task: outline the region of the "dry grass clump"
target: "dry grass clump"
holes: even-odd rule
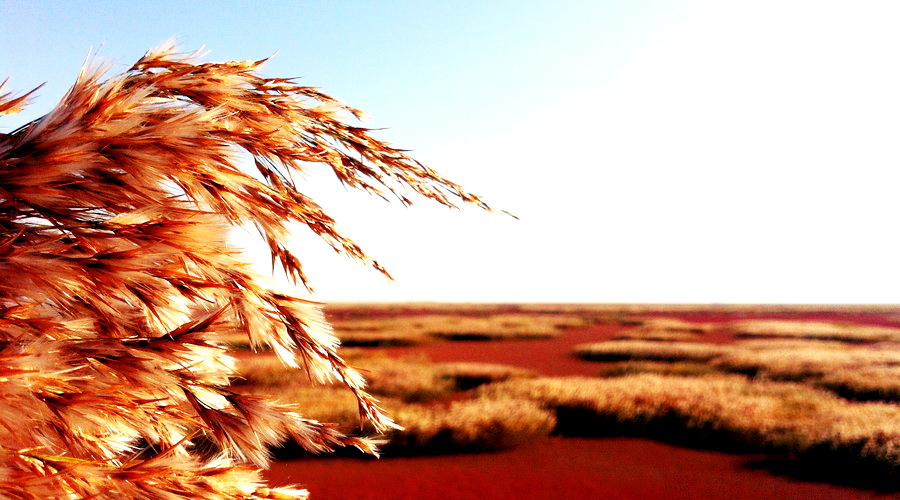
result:
[[[648,329],[642,327],[638,327],[624,331],[615,335],[614,340],[640,340],[661,342],[678,341],[692,341],[697,339],[697,334],[694,333]]]
[[[497,364],[477,363],[432,363],[424,359],[412,359],[408,358],[397,360],[382,358],[359,361],[358,367],[366,373],[371,392],[378,395],[399,398],[408,402],[425,401],[447,396],[453,393],[470,389],[488,383],[516,378],[532,377],[536,374],[529,370]]]
[[[775,379],[796,381],[813,378],[819,378],[841,372],[853,371],[864,367],[900,365],[900,350],[875,347],[854,347],[833,343],[808,342],[804,344],[774,344],[766,347],[765,343],[739,344],[712,363],[717,367],[723,370],[741,373],[751,376],[760,375]]]
[[[658,361],[707,361],[720,356],[727,351],[728,347],[711,344],[682,342],[658,342],[638,340],[619,340],[580,345],[575,348],[575,355],[584,359],[596,361],[649,360]]]
[[[806,321],[758,320],[746,320],[732,323],[727,327],[740,337],[766,337],[797,338],[840,341],[853,343],[860,342],[900,341],[900,329],[878,326]]]
[[[333,322],[334,335],[340,339],[343,346],[365,347],[386,346],[408,346],[432,342],[437,339],[458,340],[488,340],[553,338],[563,329],[591,325],[591,320],[578,315],[560,315],[529,313],[515,314],[490,314],[490,309],[486,310],[484,315],[472,316],[451,309],[445,314],[437,314],[431,311],[427,314],[391,317],[391,307],[385,306],[385,310],[378,309],[382,317],[367,317],[358,311],[341,309],[341,316],[350,316]],[[235,349],[246,349],[251,347],[246,336],[230,335],[225,340]],[[368,306],[360,311],[372,310],[375,306]]]
[[[750,381],[740,376],[724,375],[689,378],[644,374],[610,379],[579,378],[547,378],[514,380],[485,386],[479,389],[480,397],[491,399],[530,399],[557,413],[557,433],[565,435],[642,435],[680,443],[726,449],[755,450],[798,457],[813,456],[841,460],[844,466],[858,468],[876,465],[885,474],[896,475],[900,470],[900,407],[882,403],[851,403],[823,391],[794,383]]]
[[[717,372],[715,368],[707,363],[699,362],[670,362],[648,361],[625,361],[623,362],[615,362],[608,366],[601,369],[598,375],[602,377],[619,377],[627,375],[632,375],[644,373],[650,373],[662,375],[672,375],[686,377],[702,376]]]
[[[822,342],[784,341],[775,343],[758,341],[738,344],[730,352],[712,363],[717,369],[772,379],[796,381],[827,389],[848,399],[895,401],[900,400],[900,351],[893,344],[882,344],[871,346],[850,346],[835,342]]]
[[[383,396],[399,398],[407,402],[424,401],[447,396],[456,391],[456,384],[452,379],[442,376],[437,367],[425,359],[406,358],[397,360],[386,358],[372,358],[358,361],[358,365],[366,374],[369,384],[369,388],[373,393]]]
[[[865,400],[900,401],[900,350],[895,343],[881,343],[869,346],[857,346],[835,341],[788,339],[752,340],[725,346],[695,343],[635,341],[612,341],[576,347],[576,354],[586,359],[611,362],[628,361],[604,369],[600,375],[609,377],[637,373],[653,373],[692,376],[716,371],[720,371],[773,380],[800,382],[814,387],[826,389],[848,399]]]
[[[591,360],[617,362],[601,371],[600,376],[612,377],[638,373],[650,373],[695,376],[716,371],[741,374],[749,377],[803,383],[813,387],[826,389],[848,399],[886,401],[900,401],[900,348],[894,343],[881,343],[868,346],[848,345],[844,342],[794,339],[777,339],[773,340],[752,340],[724,346],[697,343],[640,341],[636,340],[603,342],[576,347],[576,355]]]
[[[822,387],[848,399],[900,402],[900,366],[893,365],[887,366],[881,365],[877,366],[865,366],[826,373],[821,379],[814,381],[815,385]]]
[[[372,329],[370,330],[336,330],[335,334],[341,341],[343,346],[366,347],[413,346],[428,343],[434,340],[422,331],[397,329]]]
[[[390,442],[386,447],[387,453],[408,454],[461,453],[490,451],[510,448],[549,434],[555,427],[555,418],[551,412],[541,409],[537,403],[527,400],[508,399],[500,400],[476,399],[476,400],[452,402],[448,407],[438,406],[407,406],[396,411],[394,416],[404,429],[393,433]]]
[[[493,315],[485,317],[450,316],[436,316],[425,318],[419,325],[429,336],[453,340],[490,340],[544,338],[549,338],[557,336],[562,328],[583,324],[580,318],[511,314],[509,315]]]
[[[589,326],[593,324],[618,324],[630,314],[623,310],[621,305],[599,304],[523,304],[517,306],[518,311],[525,313],[535,313],[545,315],[552,315],[560,317],[572,317],[579,318],[582,323],[576,327]]]
[[[487,340],[552,338],[559,335],[559,330],[583,325],[584,321],[577,317],[559,317],[553,316],[512,314],[514,315],[495,315],[484,318],[460,317],[443,318],[428,326],[430,335],[451,340]]]
[[[455,340],[490,340],[540,338],[550,338],[558,335],[560,329],[586,325],[584,318],[573,316],[562,316],[535,314],[490,314],[483,316],[473,316],[451,313],[449,314],[430,314],[405,317],[359,318],[335,321],[334,325],[336,334],[344,345],[364,346],[381,345],[411,345],[423,343],[435,338]]]
[[[456,390],[465,391],[485,384],[519,378],[532,378],[537,376],[536,372],[527,369],[505,365],[488,363],[461,362],[435,364],[435,369],[441,378],[452,380]]]
[[[640,329],[651,331],[677,333],[685,333],[699,335],[714,330],[717,325],[706,323],[691,322],[675,318],[659,317],[657,318],[648,318],[641,321]]]
[[[369,391],[380,396],[396,397],[408,401],[421,401],[449,395],[456,390],[456,382],[448,377],[443,377],[438,368],[424,359],[404,359],[396,360],[380,356],[367,356],[361,355],[353,359],[353,363],[366,377]],[[273,356],[259,356],[258,359],[242,359],[237,370],[238,377],[235,383],[256,392],[266,392],[284,397],[296,390],[305,390],[315,385],[302,373],[284,366]]]
[[[632,432],[679,436],[684,437],[686,431],[711,432],[718,438],[728,437],[725,441],[763,444],[767,441],[783,441],[801,416],[812,414],[839,399],[822,392],[795,384],[769,382],[757,384],[739,376],[721,375],[691,378],[643,374],[609,379],[579,378],[545,378],[509,381],[484,387],[479,390],[480,397],[497,398],[530,398],[557,412],[558,432],[565,435],[602,435]]]
[[[440,398],[484,384],[513,378],[532,377],[536,375],[533,371],[504,365],[481,363],[433,363],[422,357],[411,357],[396,359],[356,352],[350,359],[354,366],[366,375],[369,391],[381,397],[395,398],[408,402],[425,401]],[[313,385],[305,374],[284,366],[272,355],[241,359],[238,365],[235,384],[253,391],[277,395],[282,398],[295,389],[307,388]]]
[[[349,320],[339,320],[334,322],[335,334],[345,346],[392,346],[415,345],[431,342],[432,340],[425,326],[431,321],[429,316],[406,318],[402,317],[370,318],[357,318]]]

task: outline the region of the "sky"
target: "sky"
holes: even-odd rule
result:
[[[296,246],[320,301],[331,302],[900,303],[900,238],[897,231],[900,136],[900,2],[654,0],[245,2],[161,1],[150,2],[0,1],[0,80],[10,77],[5,90],[26,91],[46,81],[33,104],[20,115],[0,117],[0,132],[8,132],[52,109],[73,82],[89,51],[118,63],[113,69],[122,71],[149,49],[175,37],[185,51],[205,46],[210,61],[272,58],[262,69],[267,77],[296,77],[366,111],[381,137],[519,219],[468,208],[456,211],[422,201],[409,209],[342,188],[326,170],[312,171],[303,189],[339,222],[341,229],[390,271],[396,282],[338,255],[299,227]],[[266,261],[257,241],[239,236],[249,258]]]

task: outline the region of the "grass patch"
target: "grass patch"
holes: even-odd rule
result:
[[[431,342],[432,340],[429,336],[421,332],[413,331],[408,331],[400,329],[396,330],[382,330],[375,329],[369,330],[338,331],[337,334],[341,341],[342,346],[355,347],[379,347],[408,346],[424,344]]]
[[[583,325],[584,321],[578,317],[516,314],[514,315],[496,315],[484,318],[477,318],[457,317],[445,318],[430,325],[429,334],[439,338],[451,340],[493,340],[516,339],[532,339],[551,338],[559,335],[561,329]]]
[[[485,384],[519,378],[532,378],[537,376],[537,372],[521,368],[498,364],[467,362],[453,362],[449,363],[441,363],[433,365],[436,372],[441,378],[451,380],[457,391],[465,391]]]
[[[846,398],[867,401],[879,401],[900,402],[900,366],[866,366],[848,370],[842,370],[826,374],[815,384]]]
[[[713,330],[716,326],[712,324],[705,323],[691,322],[675,318],[657,317],[659,318],[648,318],[641,321],[639,329],[646,331],[664,332],[673,333],[681,333],[697,335],[703,334]]]
[[[697,334],[693,333],[667,331],[652,329],[647,329],[641,327],[630,329],[615,335],[614,340],[639,340],[663,342],[674,341],[690,341],[697,338]]]
[[[750,381],[741,376],[723,375],[690,378],[644,374],[610,379],[579,378],[545,378],[507,381],[479,388],[479,396],[488,399],[531,399],[557,415],[556,433],[569,436],[595,436],[628,435],[651,437],[678,444],[736,451],[752,451],[802,459],[831,461],[854,471],[878,470],[882,479],[900,480],[900,408],[892,404],[848,402],[830,393],[799,384],[767,381]]]
[[[397,305],[393,307],[385,306],[361,306],[329,307],[334,333],[345,347],[374,347],[419,345],[440,340],[495,340],[518,339],[543,339],[557,337],[562,329],[584,327],[607,320],[610,313],[601,308],[594,310],[587,306],[564,311],[538,308],[532,310],[522,309],[511,306],[486,306],[478,307],[450,306],[442,307],[435,305],[417,307]],[[232,348],[238,350],[250,350],[250,344],[245,335],[230,335],[221,339]]]
[[[822,340],[831,340],[852,343],[862,343],[886,341],[900,341],[900,329],[877,326],[823,322],[766,320],[749,320],[731,323],[728,328],[738,337],[796,338]]]
[[[367,390],[375,395],[410,402],[420,402],[446,397],[454,393],[471,389],[483,384],[511,379],[537,376],[533,371],[499,364],[457,362],[453,363],[433,363],[422,357],[413,357],[394,359],[382,355],[366,353],[362,350],[347,351],[346,358],[365,375],[368,383]],[[286,367],[272,354],[240,360],[237,370],[239,377],[233,382],[236,387],[281,396],[310,388],[319,389],[313,386],[303,372]]]
[[[659,342],[639,340],[619,340],[580,345],[576,347],[574,351],[575,355],[586,360],[601,361],[647,360],[656,361],[707,361],[720,356],[729,348],[713,344],[680,342]]]
[[[763,342],[749,344],[738,344],[713,363],[718,369],[754,376],[761,375],[772,379],[799,381],[849,373],[865,368],[880,366],[900,366],[900,350],[893,348],[850,346],[834,343],[807,342],[803,343],[777,343],[769,345]]]
[[[695,362],[668,362],[646,361],[625,361],[613,363],[609,366],[601,370],[598,375],[602,377],[617,377],[647,373],[688,377],[701,376],[715,373],[716,369],[708,364]]]
[[[341,341],[343,346],[358,346],[362,347],[381,346],[403,346],[424,344],[433,341],[425,327],[431,317],[416,317],[359,318],[335,321],[333,325],[336,335]]]
[[[369,390],[376,395],[398,398],[408,402],[426,401],[449,396],[454,393],[471,389],[483,384],[515,378],[532,377],[537,374],[529,370],[497,364],[475,363],[433,363],[423,358],[406,358],[397,360],[386,358],[371,358],[357,362],[369,381]]]
[[[717,372],[739,374],[752,378],[795,382],[830,391],[844,398],[854,400],[900,402],[900,349],[895,343],[882,343],[871,345],[849,345],[843,342],[790,338],[749,340],[726,346],[684,342],[659,342],[636,340],[613,341],[577,346],[575,353],[584,359],[617,363],[602,370],[600,376],[615,377],[640,373],[649,373],[694,376]]]
[[[553,413],[543,409],[534,401],[510,399],[499,400],[477,399],[477,400],[453,402],[448,406],[405,406],[394,413],[395,420],[405,428],[393,434],[385,448],[387,454],[408,455],[481,452],[505,449],[548,435],[555,427],[556,423]]]

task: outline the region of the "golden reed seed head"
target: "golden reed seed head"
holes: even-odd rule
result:
[[[257,471],[268,462],[268,448],[290,438],[315,453],[350,445],[375,454],[371,440],[344,435],[327,425],[300,417],[303,411],[229,390],[235,362],[222,346],[221,339],[241,332],[254,347],[270,346],[289,367],[303,365],[314,380],[342,383],[357,397],[361,420],[380,432],[397,427],[365,390],[363,378],[343,361],[319,305],[267,287],[229,246],[224,236],[230,226],[253,227],[268,245],[271,256],[294,280],[308,286],[300,260],[291,250],[288,237],[296,224],[304,225],[339,252],[388,273],[336,228],[335,221],[301,191],[294,178],[311,163],[326,164],[343,184],[410,205],[407,190],[452,207],[454,198],[488,209],[479,198],[343,118],[363,114],[314,88],[286,79],[259,77],[260,62],[203,63],[168,44],[150,51],[124,73],[105,77],[105,67],[87,63],[71,89],[50,113],[0,138],[0,365],[0,422],[17,422],[16,427],[0,426],[0,496],[23,498],[76,498],[104,495],[119,498],[306,498],[305,490],[266,488]],[[25,105],[30,95],[0,94],[0,114],[14,113]],[[252,175],[237,162],[241,150],[252,156],[258,175]]]

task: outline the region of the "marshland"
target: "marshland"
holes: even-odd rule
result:
[[[426,489],[452,488],[437,471],[411,473],[441,462],[472,472],[493,460],[496,480],[503,483],[509,499],[520,481],[514,465],[556,449],[573,456],[553,459],[566,465],[568,473],[554,480],[552,488],[532,486],[531,497],[565,498],[566,487],[592,495],[607,494],[611,484],[635,481],[634,473],[662,490],[689,468],[700,476],[695,454],[711,464],[706,482],[723,485],[719,490],[710,487],[707,498],[759,498],[765,488],[794,492],[796,498],[867,498],[900,491],[900,409],[896,374],[900,360],[900,319],[892,307],[734,306],[492,305],[328,305],[337,338],[350,338],[352,347],[343,348],[347,361],[367,376],[369,390],[404,429],[388,433],[380,461],[344,453],[337,457],[315,457],[286,444],[268,477],[275,482],[301,477],[299,471],[317,470],[312,488],[325,490],[330,498],[376,498],[344,484],[329,487],[329,469],[355,475],[378,470],[376,493],[392,487],[410,489],[409,498]],[[236,384],[242,390],[274,394],[308,409],[311,417],[338,423],[347,430],[359,427],[354,398],[345,391],[312,385],[264,355],[241,356]],[[630,450],[619,474],[612,473],[604,485],[596,484],[596,464],[611,446]],[[354,344],[360,331],[377,332],[383,342]],[[409,470],[412,477],[401,481],[391,468]],[[560,464],[530,465],[549,474]],[[456,498],[477,498],[478,494],[455,491]],[[466,336],[446,335],[449,331],[467,331]]]

